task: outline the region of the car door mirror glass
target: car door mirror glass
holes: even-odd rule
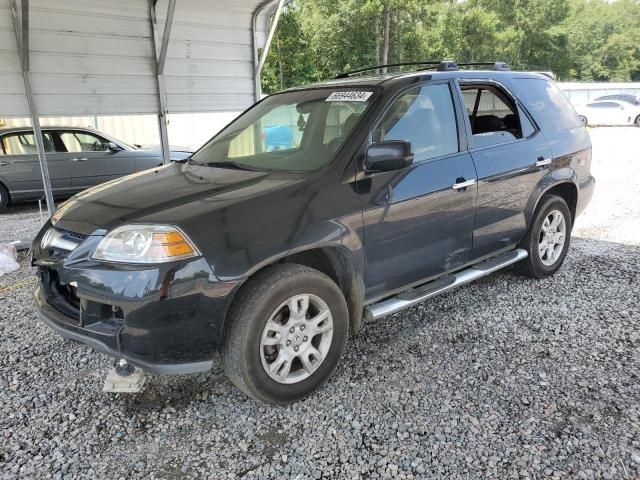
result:
[[[392,140],[372,144],[368,147],[365,162],[365,171],[372,173],[399,170],[410,166],[414,158],[412,150],[411,143],[407,141]]]

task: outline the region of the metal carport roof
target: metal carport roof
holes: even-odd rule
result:
[[[243,110],[260,97],[259,76],[285,0],[0,0],[0,113],[4,116],[32,116],[37,143],[41,144],[38,116],[102,114],[158,114],[161,140],[166,162],[169,158],[165,114]],[[43,146],[38,144],[50,215],[53,207]]]

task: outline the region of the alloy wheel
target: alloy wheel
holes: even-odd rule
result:
[[[539,236],[538,251],[541,262],[546,266],[552,266],[560,257],[564,247],[566,239],[566,221],[564,215],[558,210],[552,210],[546,217],[542,224]]]
[[[284,384],[293,384],[305,380],[315,372],[325,359],[331,346],[333,335],[333,318],[329,307],[320,297],[310,294],[300,294],[291,297],[276,308],[267,321],[262,333],[260,343],[260,355],[263,368],[269,377],[276,382]]]

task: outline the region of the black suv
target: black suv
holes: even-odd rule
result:
[[[350,76],[269,96],[242,114],[183,163],[175,163],[125,177],[80,193],[62,205],[34,240],[32,252],[41,279],[35,297],[42,320],[65,337],[76,340],[116,358],[155,373],[174,374],[206,371],[220,354],[230,380],[250,396],[273,404],[297,400],[326,382],[342,355],[348,336],[359,332],[364,319],[381,318],[509,265],[535,279],[553,274],[562,264],[568,249],[573,222],[592,197],[595,183],[590,173],[591,147],[589,136],[566,98],[548,77],[524,72],[461,70],[450,61],[426,70],[363,77]]]

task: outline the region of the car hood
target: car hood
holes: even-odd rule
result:
[[[56,227],[87,235],[104,233],[120,225],[128,223],[162,222],[180,225],[196,212],[211,211],[261,195],[273,190],[304,181],[305,175],[282,172],[261,172],[173,163],[162,167],[149,170],[108,182],[79,193],[60,206],[51,220]]]
[[[161,150],[155,149],[151,149],[142,148],[133,150],[135,156],[141,156],[157,158],[162,158],[163,154]],[[183,150],[173,149],[169,152],[170,156],[170,160],[175,161],[179,161],[184,160],[191,156],[193,152],[188,150]]]

